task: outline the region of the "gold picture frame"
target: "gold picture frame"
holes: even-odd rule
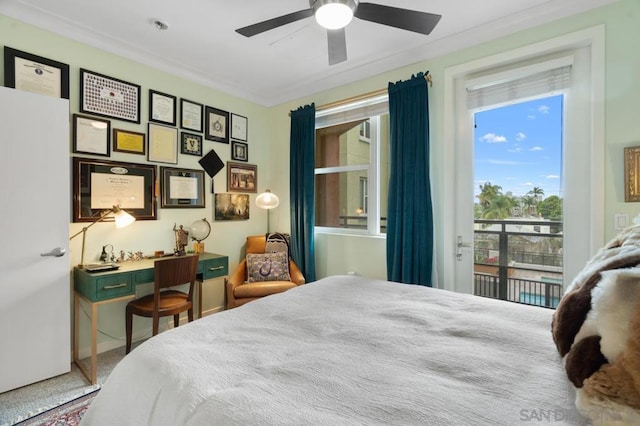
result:
[[[146,154],[146,135],[142,133],[119,129],[113,129],[113,151],[135,154],[144,155]]]
[[[628,147],[624,149],[624,168],[625,202],[640,202],[640,147]]]

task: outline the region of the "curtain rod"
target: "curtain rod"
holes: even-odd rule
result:
[[[388,90],[387,88],[383,88],[378,90],[358,95],[316,107],[316,112],[344,105],[366,99],[385,94]],[[431,74],[423,76],[431,88],[433,85]]]

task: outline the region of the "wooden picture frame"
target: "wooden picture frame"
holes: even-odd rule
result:
[[[141,86],[81,68],[80,69],[80,112],[87,113],[121,120],[140,124],[140,102]]]
[[[640,146],[636,147],[628,147],[624,148],[624,174],[625,196],[625,202],[640,202]]]
[[[258,182],[257,169],[257,165],[227,162],[227,191],[230,192],[257,193]]]
[[[203,151],[202,147],[203,143],[203,139],[201,135],[187,132],[181,132],[181,136],[180,151],[182,154],[198,156],[201,157]]]
[[[223,143],[229,143],[229,112],[207,106],[205,109],[205,139]]]
[[[177,141],[178,132],[177,128],[165,126],[158,124],[148,123],[148,136],[147,134],[148,144],[147,157],[148,161],[163,163],[174,164],[178,164],[178,139]]]
[[[161,207],[166,208],[205,208],[205,196],[204,171],[166,167],[161,167],[161,184],[162,190]]]
[[[231,159],[235,161],[239,161],[248,162],[248,144],[232,140],[231,143]]]
[[[73,114],[73,126],[72,130],[73,138],[73,152],[110,157],[110,121],[103,119],[75,114]]]
[[[200,133],[203,133],[203,114],[204,108],[203,104],[195,102],[182,98],[180,100],[180,128]]]
[[[214,196],[214,201],[215,205],[214,210],[214,221],[241,221],[250,219],[250,209],[249,194],[223,193],[216,193]]]
[[[8,87],[49,96],[69,99],[70,88],[69,87],[69,65],[67,64],[22,51],[6,46],[4,48],[4,85]]]
[[[231,139],[234,139],[245,142],[247,141],[248,123],[247,117],[232,113],[231,116]]]
[[[157,220],[155,191],[156,175],[156,166],[148,164],[138,164],[78,157],[73,157],[73,222],[93,222],[106,210],[118,205],[139,220]]]
[[[113,129],[113,151],[135,154],[142,155],[146,155],[146,134],[142,133],[119,129]]]
[[[171,126],[175,126],[177,113],[176,112],[177,100],[176,96],[164,93],[149,88],[149,121]]]

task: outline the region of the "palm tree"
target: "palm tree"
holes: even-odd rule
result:
[[[522,204],[527,215],[530,215],[534,208],[536,204],[536,202],[533,196],[529,195],[524,195],[521,199]]]
[[[536,202],[540,201],[543,195],[544,195],[544,191],[542,188],[538,187],[534,187],[526,194],[531,195],[532,195],[534,199]]]
[[[489,206],[483,211],[483,219],[493,219],[500,220],[505,219],[511,216],[512,209],[515,205],[515,199],[507,196],[499,195],[490,200]]]
[[[502,195],[502,187],[498,185],[493,185],[489,182],[485,182],[485,183],[479,186],[481,192],[477,197],[482,208],[484,209],[488,207],[492,199],[498,196]]]

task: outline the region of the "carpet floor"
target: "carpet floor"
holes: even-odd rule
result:
[[[28,419],[18,423],[17,426],[75,426],[79,425],[82,418],[88,407],[99,391],[98,389],[61,405],[46,411]]]
[[[103,384],[111,371],[124,356],[124,346],[98,355],[97,385],[91,385],[76,365],[71,363],[71,372],[10,391],[0,394],[0,426],[11,426],[36,415],[93,392]]]

